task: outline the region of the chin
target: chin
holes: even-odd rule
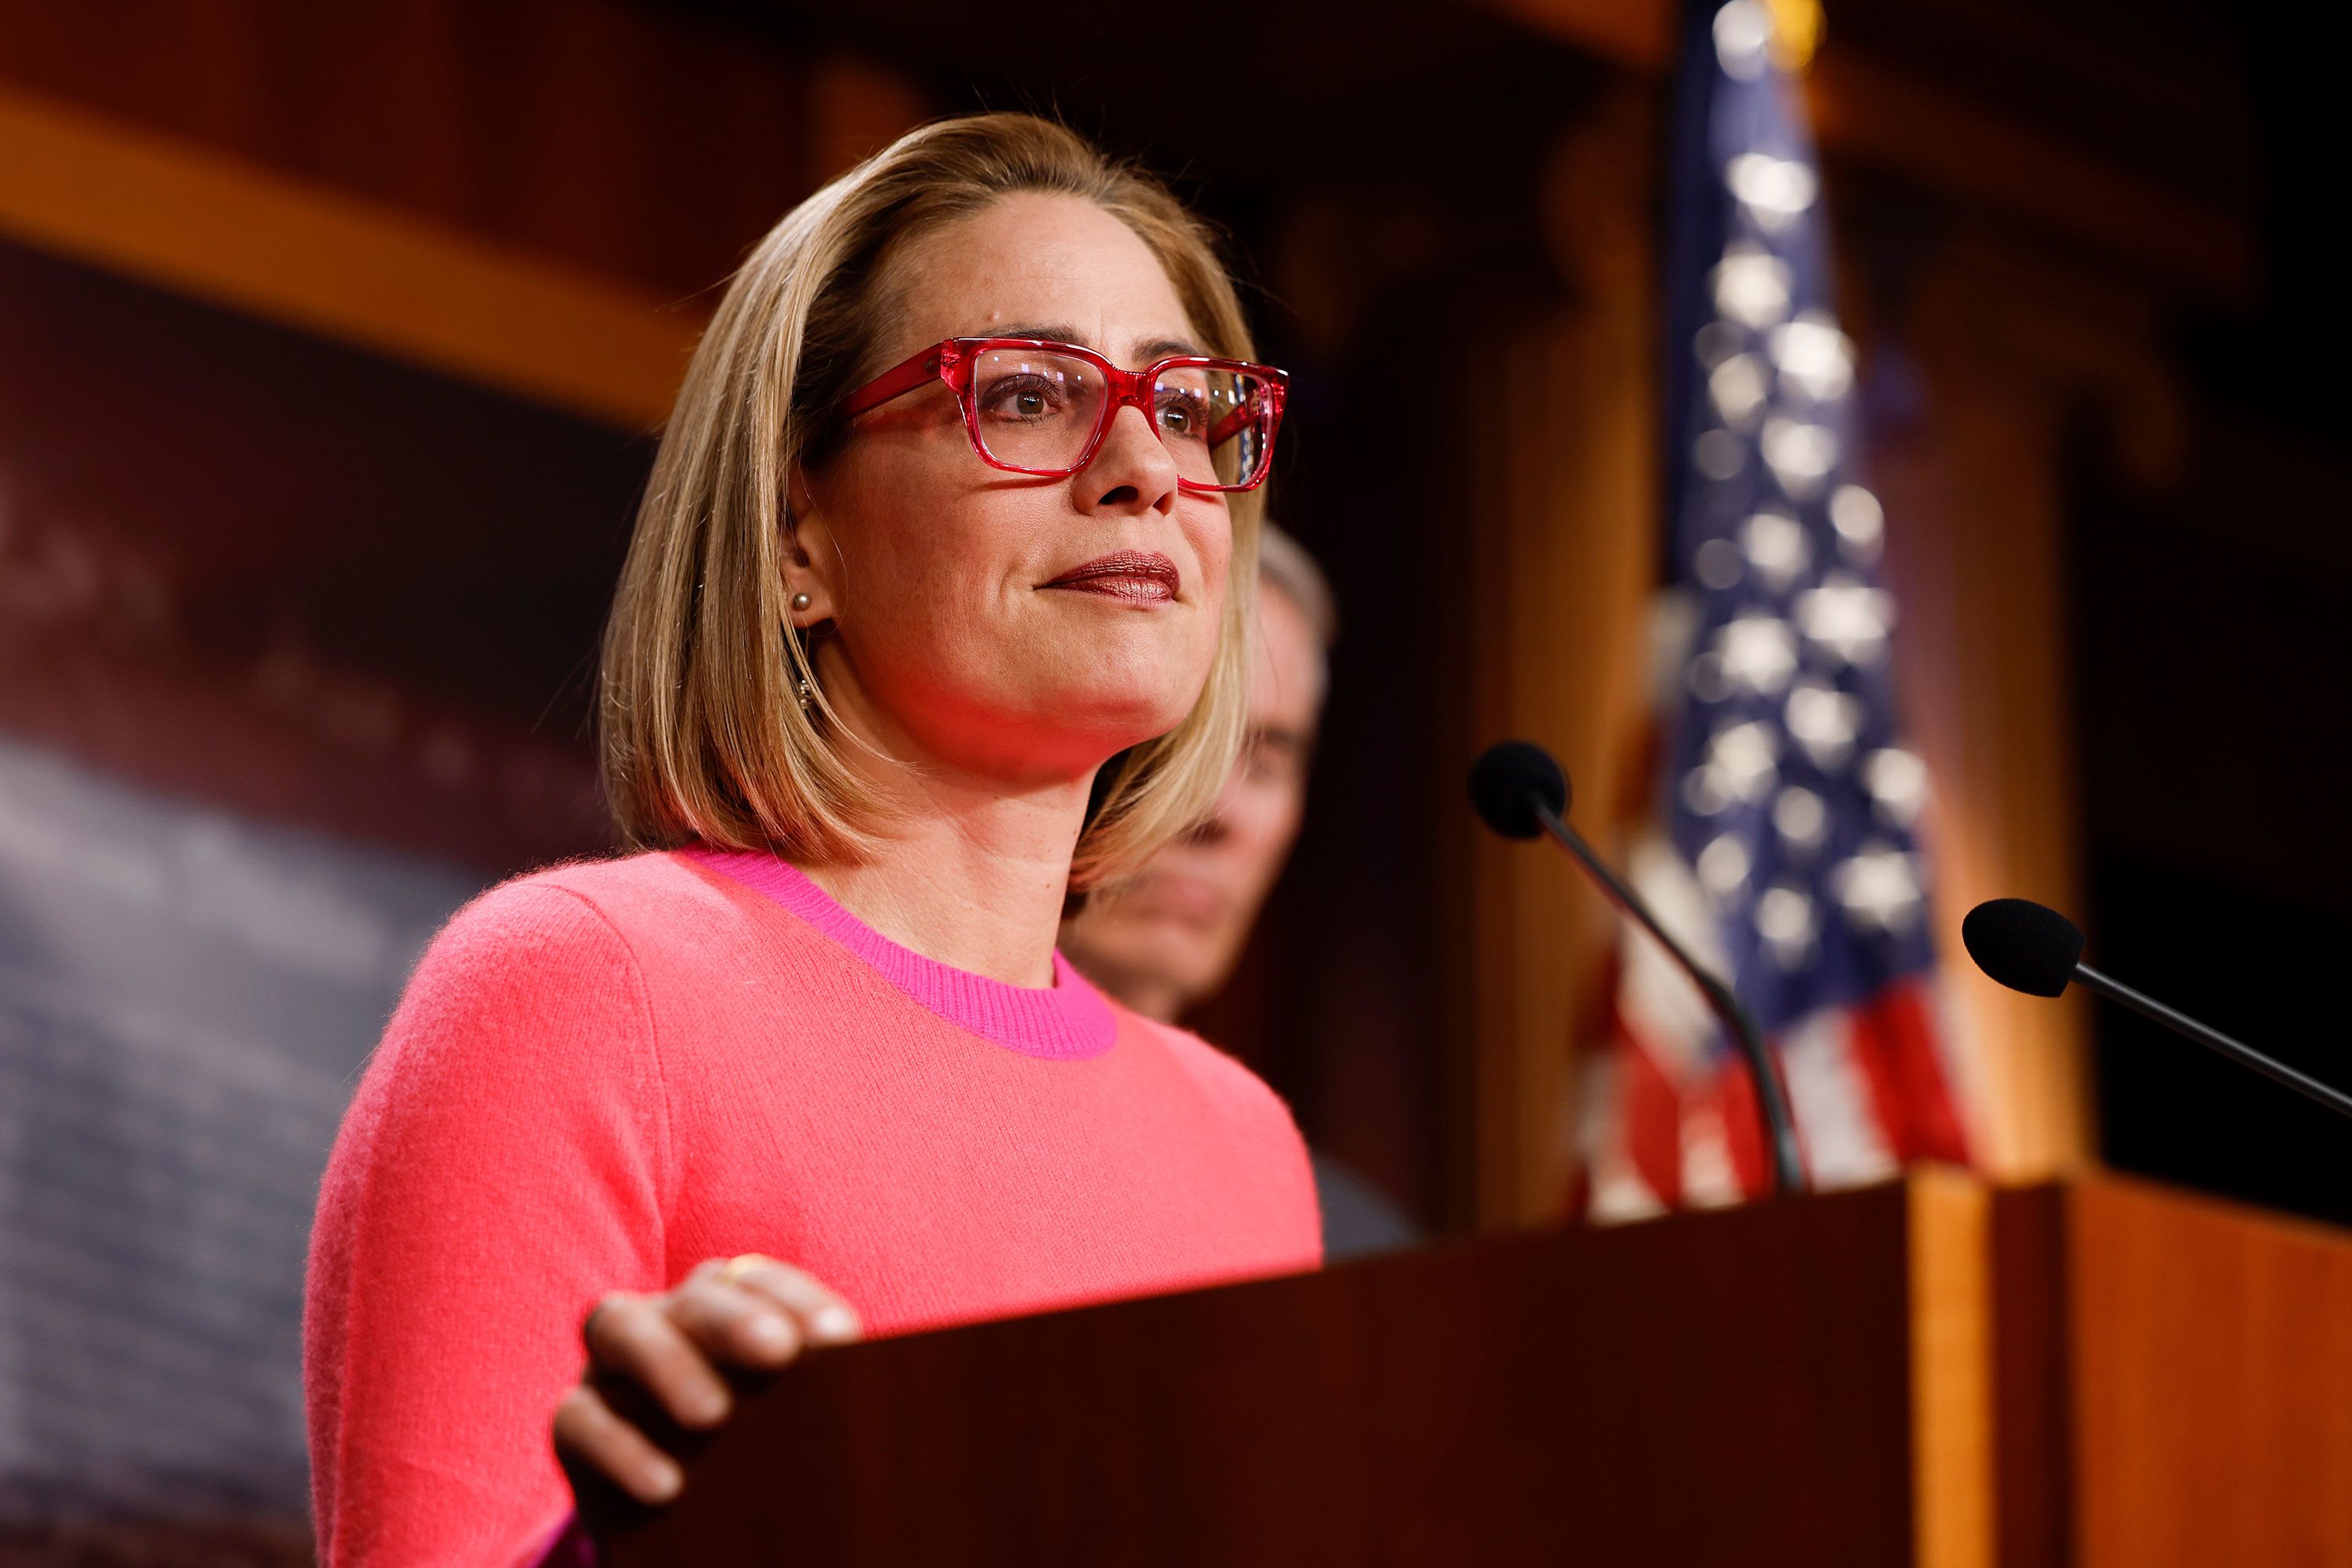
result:
[[[1198,694],[1189,697],[1092,681],[1082,687],[1071,687],[1051,698],[1042,706],[1045,718],[1066,721],[1082,718],[1086,730],[1097,736],[1106,756],[1165,734],[1181,725],[1190,714]]]
[[[961,758],[1015,772],[1084,772],[1120,752],[1168,733],[1184,722],[1197,702],[1206,671],[1189,685],[1170,679],[1172,661],[1089,658],[1051,647],[1003,650],[1003,661],[992,666],[972,657],[926,683],[898,708],[925,745],[944,758]]]
[[[1040,650],[1055,660],[1054,670],[1107,697],[1119,695],[1135,703],[1187,710],[1206,683],[1216,658],[1217,643],[1213,635],[1203,638],[1195,626],[1179,626],[1157,616],[1129,617],[1127,626],[1106,628],[1103,634],[1066,648],[1047,645]]]

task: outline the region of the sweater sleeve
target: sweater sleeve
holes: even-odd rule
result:
[[[541,877],[506,884],[471,903],[441,932],[420,963],[343,1120],[321,1186],[307,1275],[304,1360],[319,1560],[323,1568],[504,1568],[534,1554],[571,1501],[550,1441],[552,1408],[584,1364],[578,1326],[604,1290],[666,1289],[663,1219],[673,1178],[659,1060],[643,979],[623,937],[587,900]]]

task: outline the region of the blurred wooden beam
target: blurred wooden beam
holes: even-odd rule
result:
[[[2250,295],[2254,284],[2254,238],[2243,218],[2208,205],[1964,96],[1888,69],[1855,50],[1840,48],[1833,34],[1805,76],[1817,143],[1828,157],[1897,174],[1964,201],[2003,211],[2137,263],[2152,274],[2237,300]],[[1664,75],[1675,61],[1676,7],[1670,0],[1480,0],[1486,8],[1642,75]]]
[[[665,418],[705,316],[700,301],[677,300],[474,238],[434,222],[16,89],[0,85],[0,236],[624,428],[648,429]]]
[[[2255,282],[2254,239],[2244,222],[1946,91],[1880,68],[1863,56],[1826,49],[1813,63],[1805,79],[1817,141],[1825,151],[1855,164],[1880,168],[1958,197],[2009,212],[2115,255],[2130,257],[2152,274],[2238,300],[2250,296]]]
[[[1485,8],[1568,42],[1593,55],[1645,74],[1663,73],[1672,65],[1676,43],[1676,6],[1672,0],[1480,0]]]

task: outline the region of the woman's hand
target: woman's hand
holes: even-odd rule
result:
[[[584,1502],[583,1481],[592,1478],[613,1483],[641,1503],[660,1504],[676,1497],[684,1473],[654,1434],[668,1425],[690,1433],[713,1428],[727,1420],[734,1403],[726,1371],[772,1372],[793,1360],[804,1347],[857,1340],[863,1331],[856,1314],[839,1297],[803,1271],[762,1255],[746,1254],[730,1260],[707,1259],[676,1288],[660,1295],[614,1291],[601,1299],[583,1324],[589,1367],[559,1404],[552,1425],[557,1457]]]

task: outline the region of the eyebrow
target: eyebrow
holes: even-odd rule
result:
[[[986,336],[1063,342],[1094,348],[1073,326],[1063,323],[1013,324],[990,331]],[[1202,356],[1206,352],[1191,340],[1181,338],[1158,338],[1137,342],[1131,348],[1131,357],[1144,364],[1164,357],[1182,355]]]

